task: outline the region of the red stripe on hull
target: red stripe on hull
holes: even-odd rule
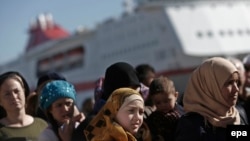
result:
[[[162,71],[157,73],[157,77],[158,76],[162,75],[167,76],[182,75],[183,74],[192,73],[192,71],[194,71],[196,67],[192,68],[188,68],[175,70]]]

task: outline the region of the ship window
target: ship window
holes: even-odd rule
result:
[[[246,32],[249,36],[250,34],[250,29],[246,29]]]
[[[180,8],[180,6],[178,5],[173,6],[175,7],[175,8],[177,12]]]
[[[218,6],[214,3],[212,3],[211,6],[212,8],[216,8]]]
[[[220,30],[219,33],[222,37],[223,36],[225,35],[225,32],[222,30]]]
[[[238,33],[239,35],[243,35],[243,31],[240,29],[239,28]]]
[[[208,31],[207,34],[207,36],[212,37],[213,35],[214,34],[210,31]]]
[[[67,54],[67,60],[69,68],[73,69],[76,68],[77,68],[83,65],[83,60],[84,50],[82,46],[78,47],[77,47],[68,51]]]
[[[195,9],[195,5],[191,4],[189,6],[191,10],[194,10]]]
[[[59,72],[63,70],[64,63],[64,59],[65,57],[63,53],[59,53],[54,56],[53,57],[53,61],[52,59],[53,65],[53,66],[57,72],[58,70]]]
[[[164,51],[160,51],[156,52],[156,53],[155,57],[156,61],[160,61],[165,60],[168,58],[171,58],[172,56],[172,54],[170,53],[168,53]]]
[[[50,57],[43,58],[37,61],[37,75],[38,77],[42,74],[50,71],[53,70],[60,72],[70,70],[81,67],[84,65],[84,49],[81,45],[70,50],[55,54]]]
[[[228,30],[228,35],[233,36],[233,31],[232,30]]]
[[[232,8],[234,5],[231,3],[227,3],[228,7]]]
[[[51,60],[48,56],[47,58],[44,58],[38,61],[37,66],[37,76],[39,76],[49,71],[51,69],[50,65],[51,67]]]
[[[198,31],[197,34],[198,37],[201,38],[202,38],[203,35],[202,32]]]

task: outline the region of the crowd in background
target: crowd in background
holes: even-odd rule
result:
[[[49,72],[39,77],[35,91],[30,91],[28,84],[23,76],[17,71],[12,71],[6,72],[0,75],[0,141],[25,141],[88,141],[103,140],[108,141],[112,140],[119,141],[173,141],[206,140],[210,141],[215,140],[226,140],[226,130],[228,125],[248,125],[250,114],[250,55],[247,55],[243,60],[232,58],[212,57],[203,61],[192,73],[183,94],[179,93],[175,86],[175,82],[166,76],[158,76],[153,67],[149,64],[141,64],[134,66],[126,62],[117,62],[107,67],[103,77],[98,78],[93,96],[83,101],[81,108],[76,106],[76,97],[77,93],[74,86],[63,76],[56,72]]]

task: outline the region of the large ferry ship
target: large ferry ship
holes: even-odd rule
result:
[[[24,53],[18,58],[4,65],[0,66],[0,73],[11,70],[15,70],[20,72],[24,75],[32,89],[36,88],[37,78],[42,74],[49,71],[56,71],[64,75],[68,80],[74,84],[77,90],[77,104],[80,105],[85,98],[93,96],[93,90],[95,86],[95,82],[99,77],[103,76],[107,67],[112,64],[119,61],[127,62],[134,66],[145,63],[149,64],[155,68],[157,75],[164,75],[174,80],[176,86],[178,91],[183,92],[185,88],[190,73],[205,59],[212,56],[234,57],[241,58],[250,52],[250,2],[245,0],[145,0],[137,0],[136,7],[125,12],[118,18],[110,18],[103,21],[93,29],[86,29],[73,33],[69,33],[61,27],[55,22],[50,14],[43,14],[38,16],[37,21],[31,24],[29,28],[29,32],[30,36]]]

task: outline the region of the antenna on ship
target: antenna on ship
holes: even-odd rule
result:
[[[134,10],[136,5],[134,0],[124,0],[123,2],[123,6],[125,10],[125,13],[129,14],[134,12]]]

